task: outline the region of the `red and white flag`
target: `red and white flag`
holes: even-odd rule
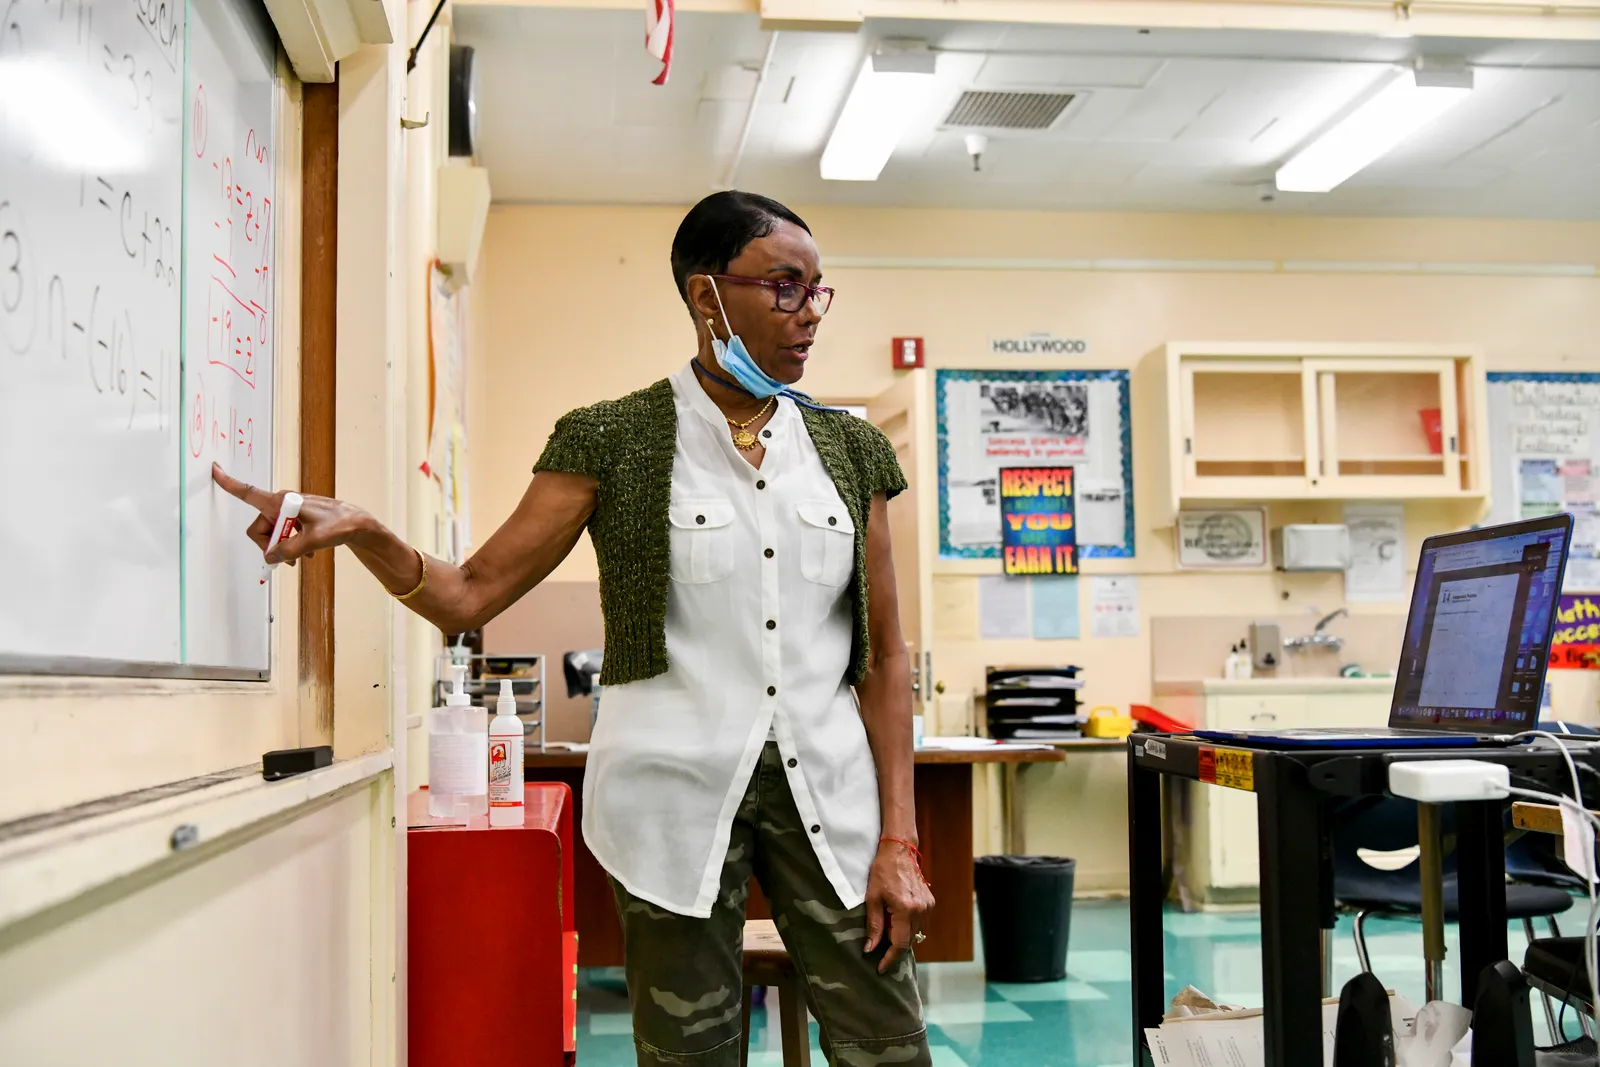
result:
[[[674,40],[674,0],[646,0],[646,49],[649,54],[662,62],[661,72],[652,82],[656,85],[664,85],[668,79],[672,63]]]

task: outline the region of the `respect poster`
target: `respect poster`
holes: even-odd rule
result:
[[[1580,594],[1566,594],[1560,596],[1557,607],[1557,616],[1549,661],[1550,668],[1583,669],[1600,669],[1600,595]]]
[[[1078,573],[1074,499],[1074,469],[1070,467],[1018,467],[999,470],[1002,550],[1004,573],[1008,575],[1069,575]]]

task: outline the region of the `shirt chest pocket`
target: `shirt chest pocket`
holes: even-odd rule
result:
[[[670,534],[670,576],[675,581],[688,584],[709,583],[725,579],[731,574],[734,563],[731,548],[734,509],[727,500],[704,499],[673,502],[669,508]]]
[[[846,509],[839,502],[811,501],[798,504],[798,512],[801,524],[801,571],[805,579],[822,585],[836,587],[845,585],[853,575],[855,551],[855,528]]]

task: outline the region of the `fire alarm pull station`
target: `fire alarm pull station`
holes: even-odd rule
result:
[[[919,368],[924,365],[924,343],[922,337],[914,338],[894,338],[892,343],[893,363],[895,369],[908,369]]]

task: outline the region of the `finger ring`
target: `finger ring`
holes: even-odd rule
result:
[[[920,944],[926,941],[926,933],[920,932],[915,933],[913,939],[915,944]]]

